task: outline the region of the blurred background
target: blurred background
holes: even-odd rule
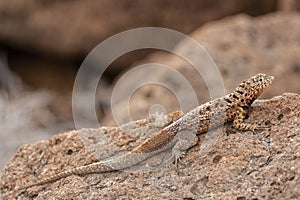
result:
[[[218,66],[223,77],[227,92],[235,88],[239,82],[259,72],[275,75],[276,80],[272,89],[267,90],[262,98],[269,98],[287,92],[300,93],[300,14],[300,0],[185,0],[160,0],[144,1],[140,0],[120,1],[88,0],[82,1],[58,0],[0,0],[0,168],[2,169],[20,145],[46,139],[52,135],[75,129],[72,112],[72,90],[77,71],[88,53],[101,42],[113,35],[129,29],[148,26],[169,28],[187,34],[204,46]],[[96,101],[97,118],[102,125],[115,125],[110,106],[110,97],[115,83],[127,70],[141,64],[154,62],[169,65],[185,76],[191,83],[197,94],[199,104],[209,100],[209,95],[205,84],[200,76],[195,76],[195,71],[187,62],[169,53],[152,49],[129,52],[115,60],[106,70],[100,82],[101,90],[97,92]],[[179,109],[175,96],[165,88],[155,85],[150,85],[139,88],[130,99],[130,112],[134,120],[148,116],[148,111],[152,104],[161,104],[167,113]],[[85,123],[89,127],[90,113],[86,113],[84,97],[90,86],[85,84],[82,88],[82,105],[80,116]],[[169,81],[164,74],[157,74],[159,80]],[[117,105],[122,108],[128,105],[120,99]],[[185,48],[184,41],[177,48]],[[129,120],[124,117],[123,123]],[[124,110],[120,109],[120,116]]]

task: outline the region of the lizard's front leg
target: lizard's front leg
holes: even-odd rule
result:
[[[253,131],[257,129],[261,128],[263,127],[259,127],[258,124],[254,123],[255,124],[245,123],[244,120],[247,113],[247,109],[245,110],[241,107],[239,107],[236,112],[237,112],[237,113],[233,121],[233,125],[236,129],[244,131],[249,130]]]

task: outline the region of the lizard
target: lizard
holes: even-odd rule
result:
[[[173,122],[163,128],[154,135],[143,142],[132,150],[118,157],[106,160],[96,162],[86,165],[77,167],[44,177],[32,183],[27,183],[20,187],[17,187],[11,192],[16,191],[25,190],[32,187],[53,182],[71,175],[80,175],[94,173],[103,173],[116,171],[131,167],[138,164],[151,157],[159,153],[172,148],[172,160],[176,164],[188,149],[196,145],[198,141],[197,135],[208,132],[211,129],[224,125],[224,123],[232,122],[234,128],[244,131],[250,130],[251,131],[262,128],[256,124],[250,124],[244,122],[245,117],[248,112],[251,105],[263,91],[267,87],[273,82],[274,77],[260,73],[242,82],[233,92],[221,97],[208,102],[197,107],[183,115]]]

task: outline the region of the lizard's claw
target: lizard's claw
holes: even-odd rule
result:
[[[177,150],[173,150],[172,155],[172,159],[173,157],[175,161],[175,165],[177,169],[178,168],[178,164],[179,162],[182,163],[181,157],[182,158],[185,154],[185,152],[183,151]]]
[[[271,128],[271,125],[265,126],[258,125],[256,128],[256,130],[262,130]]]

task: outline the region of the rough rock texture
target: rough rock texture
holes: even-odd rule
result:
[[[1,0],[0,5],[0,41],[4,44],[39,53],[43,53],[52,54],[63,58],[68,57],[73,57],[86,55],[93,48],[103,40],[112,35],[131,28],[150,26],[166,27],[182,31],[188,33],[198,27],[205,22],[228,15],[241,12],[247,12],[253,14],[260,14],[274,11],[276,2],[275,0],[263,0],[259,1],[247,0],[242,1],[236,0],[228,0],[224,5],[221,0],[184,1],[176,0],[165,0],[143,1],[139,0],[131,1],[107,1],[103,0],[71,1],[27,0],[28,1],[10,0]]]
[[[167,199],[300,199],[300,193],[300,99],[300,95],[288,93],[268,100],[260,100],[256,101],[250,111],[247,122],[254,122],[271,127],[264,130],[252,132],[238,132],[229,125],[213,130],[207,134],[199,136],[201,142],[189,150],[177,169],[173,164],[159,168],[152,169],[140,166],[135,169],[103,174],[94,174],[79,176],[73,175],[55,182],[31,188],[18,196],[23,199],[152,199],[162,198]],[[46,141],[42,141],[38,143],[21,147],[4,170],[1,180],[1,191],[11,190],[15,186],[25,181],[33,181],[37,178],[43,176],[76,166],[90,163],[97,160],[92,155],[94,149],[98,159],[114,154],[118,150],[111,150],[110,146],[107,141],[99,141],[99,130],[91,129],[85,129],[66,133],[55,136]],[[115,147],[120,147],[122,151],[130,149],[142,141],[146,136],[144,130],[135,129],[132,123],[123,126],[123,131],[117,128],[102,128],[108,138],[115,142]],[[159,127],[151,125],[151,118],[134,123],[149,127],[154,130]],[[86,140],[95,141],[90,145],[84,145]],[[123,133],[132,129],[133,134]],[[6,197],[2,199],[9,199],[12,197]],[[104,146],[96,148],[100,144]]]
[[[275,81],[272,87],[277,89],[268,89],[263,93],[263,97],[267,98],[287,92],[291,92],[300,93],[300,86],[299,82],[300,72],[300,13],[292,13],[279,12],[257,17],[252,17],[245,15],[240,15],[229,17],[213,22],[209,22],[189,35],[203,46],[212,58],[218,67],[222,77],[227,92],[232,91],[241,81],[261,72],[275,76]],[[126,101],[118,101],[119,117],[123,123],[131,120],[127,118],[126,108],[129,108],[134,119],[144,118],[152,104],[159,104],[163,105],[166,111],[179,110],[179,106],[178,101],[171,92],[164,88],[156,85],[149,85],[140,89],[132,96],[129,106]],[[171,54],[157,52],[150,56],[146,59],[133,65],[133,67],[146,63],[156,63],[168,65],[183,75],[191,84],[198,98],[199,104],[210,100],[209,91],[211,90],[202,79],[203,74],[201,74],[194,69],[192,65],[180,58]],[[170,77],[170,72],[161,71],[155,73],[155,80],[160,83],[167,83],[176,87],[176,94],[180,94],[180,96],[191,96],[190,91],[178,84],[177,79]],[[184,40],[177,48],[188,55],[201,63],[202,59]],[[145,74],[137,76],[133,79],[126,80],[127,85],[136,84],[137,80],[141,77],[149,76],[149,72]],[[115,119],[111,115],[107,115],[102,124],[113,124]]]

